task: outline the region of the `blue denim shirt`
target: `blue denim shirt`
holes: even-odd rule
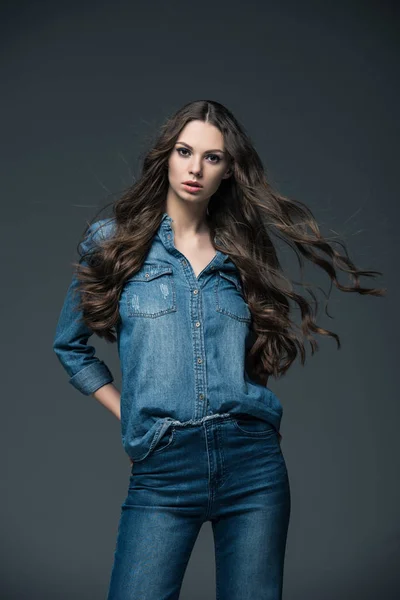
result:
[[[126,281],[119,299],[119,320],[117,326],[117,344],[122,376],[121,403],[121,430],[123,447],[133,461],[142,460],[150,453],[173,422],[199,421],[210,415],[247,413],[271,423],[279,432],[283,409],[278,398],[269,388],[250,379],[245,369],[245,359],[251,338],[251,313],[245,300],[238,269],[227,254],[218,251],[197,277],[187,259],[174,245],[174,233],[171,226],[172,218],[165,212],[150,249],[140,270]],[[73,295],[77,282],[75,274],[66,295],[57,326],[53,346],[55,353],[70,377],[69,382],[84,395],[89,395],[114,379],[107,365],[97,357],[95,347],[87,343],[93,332],[80,321]],[[85,252],[95,246],[97,240],[112,235],[115,224],[113,219],[101,219],[91,225],[82,244]]]

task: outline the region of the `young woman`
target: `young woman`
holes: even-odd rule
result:
[[[80,257],[59,318],[53,346],[74,387],[86,395],[92,395],[121,420],[122,444],[132,462],[128,493],[122,505],[108,600],[177,600],[187,564],[202,523],[211,521],[214,535],[218,600],[279,600],[282,595],[284,560],[290,512],[290,486],[280,443],[281,402],[267,385],[269,375],[277,377],[285,373],[299,353],[303,365],[306,351],[301,336],[308,338],[313,353],[317,345],[312,333],[334,337],[340,347],[339,336],[315,324],[316,308],[297,292],[282,271],[271,233],[290,244],[302,265],[302,256],[321,267],[340,291],[383,296],[384,290],[361,287],[358,276],[375,276],[381,272],[358,270],[348,256],[322,236],[310,210],[303,204],[274,192],[266,179],[262,163],[244,129],[228,109],[215,101],[195,101],[184,106],[163,125],[158,140],[145,157],[142,175],[113,205],[113,217],[92,222],[81,244]],[[118,345],[122,377],[122,394],[113,386],[113,375],[87,340],[94,333]],[[290,300],[301,309],[301,328],[290,319]],[[337,278],[337,269],[352,277],[352,285],[342,285]]]

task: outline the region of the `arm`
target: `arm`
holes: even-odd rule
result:
[[[94,346],[87,344],[88,340],[93,333],[81,319],[82,313],[77,309],[78,297],[76,290],[78,282],[75,273],[67,291],[57,324],[53,345],[53,349],[62,365],[69,376],[69,382],[84,395],[92,395],[108,408],[118,417],[119,413],[117,398],[118,393],[115,387],[111,384],[114,379],[112,374],[106,364],[96,356],[96,351]],[[91,225],[81,245],[84,251],[87,252],[94,248],[96,241],[100,234],[97,230],[100,223],[96,222]]]
[[[121,418],[120,405],[120,400],[121,394],[113,384],[109,383],[96,390],[92,395],[96,399],[112,413],[120,422]]]

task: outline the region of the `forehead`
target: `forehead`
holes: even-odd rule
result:
[[[188,123],[181,131],[176,141],[183,141],[198,149],[217,148],[224,150],[224,140],[221,131],[213,125],[199,120],[193,120]]]

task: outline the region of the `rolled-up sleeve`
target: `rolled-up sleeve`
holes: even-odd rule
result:
[[[53,344],[53,350],[70,378],[68,382],[85,395],[90,395],[104,385],[114,381],[113,375],[105,363],[96,356],[96,348],[87,342],[94,332],[82,321],[82,314],[78,307],[79,298],[77,289],[78,281],[75,273],[66,294],[57,323]],[[87,231],[85,238],[81,245],[85,253],[94,247],[96,238],[100,238],[99,227],[99,221],[91,225]]]

